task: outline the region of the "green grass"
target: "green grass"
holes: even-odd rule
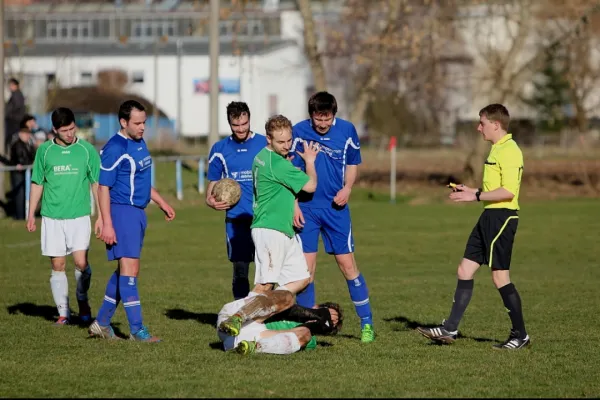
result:
[[[317,301],[339,301],[347,312],[344,330],[336,337],[319,338],[319,349],[287,356],[258,355],[249,359],[220,351],[214,325],[219,308],[231,299],[231,268],[226,259],[222,215],[203,206],[194,190],[194,174],[186,171],[185,202],[176,204],[177,220],[167,224],[153,205],[149,209],[149,226],[143,255],[140,288],[144,319],[152,333],[162,338],[164,343],[109,342],[87,338],[86,330],[76,326],[58,328],[51,326],[55,309],[49,287],[49,262],[39,254],[39,233],[27,234],[22,223],[0,220],[2,263],[0,269],[0,394],[5,397],[442,397],[600,397],[598,312],[600,308],[597,233],[600,228],[596,201],[578,200],[523,204],[513,259],[512,277],[520,293],[533,346],[525,351],[503,352],[492,350],[491,345],[508,337],[509,321],[486,268],[477,274],[474,296],[460,327],[463,338],[450,346],[434,346],[414,331],[415,325],[437,323],[448,315],[456,282],[455,272],[469,233],[481,210],[478,205],[461,206],[445,204],[410,206],[405,202],[390,205],[382,194],[369,198],[365,192],[355,192],[352,207],[358,264],[369,285],[377,335],[376,342],[367,346],[359,342],[360,327],[344,281],[332,258],[320,253],[317,271]],[[106,261],[103,245],[94,239],[91,251],[93,281],[90,296],[94,311],[100,306],[106,281],[115,267]],[[125,335],[130,331],[121,306],[114,317],[115,326]],[[75,298],[71,263],[69,273],[71,299]],[[172,198],[173,184],[161,187]],[[156,179],[163,183],[168,169]]]

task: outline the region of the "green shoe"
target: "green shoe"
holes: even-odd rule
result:
[[[370,343],[374,341],[375,339],[375,333],[371,324],[366,324],[365,325],[362,329],[361,336],[361,342],[366,343]]]
[[[229,318],[221,323],[219,327],[219,330],[225,333],[230,336],[238,336],[240,332],[242,324],[242,318],[236,315],[234,315]]]
[[[243,340],[236,346],[235,350],[238,354],[245,355],[243,356],[254,354],[256,350],[257,345],[255,341],[249,341]]]

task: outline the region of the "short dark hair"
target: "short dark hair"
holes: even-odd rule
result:
[[[311,117],[315,114],[320,114],[331,113],[335,116],[338,110],[337,101],[333,95],[325,91],[321,91],[313,94],[309,99],[308,104],[308,112]]]
[[[20,82],[15,78],[10,78],[8,82],[10,84],[15,84],[17,86],[21,85],[20,84]]]
[[[25,114],[20,123],[20,129],[27,129],[27,123],[32,120],[36,120],[36,119],[33,115],[29,114]]]
[[[328,334],[330,335],[336,335],[342,329],[344,317],[342,308],[341,308],[340,304],[331,302],[327,302],[318,305],[317,308],[330,308],[335,310],[338,314],[338,321],[336,325],[333,330]]]
[[[289,119],[282,115],[276,115],[271,117],[266,121],[265,126],[265,133],[268,137],[273,138],[273,132],[278,130],[287,129],[292,130],[292,124]]]
[[[510,117],[509,113],[507,109],[504,105],[495,103],[488,105],[480,110],[479,117],[484,116],[490,121],[494,122],[498,122],[503,130],[507,131],[510,123]]]
[[[75,117],[73,111],[70,109],[65,107],[56,108],[52,113],[51,117],[53,128],[57,130],[61,128],[69,125],[75,122]]]
[[[230,120],[239,118],[242,114],[247,113],[249,120],[251,116],[249,106],[244,102],[237,102],[235,101],[228,104],[226,110],[228,122],[232,122]]]
[[[135,100],[127,100],[120,105],[118,113],[118,117],[119,121],[123,119],[128,122],[130,119],[132,110],[136,109],[141,112],[145,111],[145,107],[139,102]]]

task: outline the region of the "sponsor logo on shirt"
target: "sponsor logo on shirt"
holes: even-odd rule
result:
[[[66,165],[59,165],[53,166],[53,171],[55,175],[75,175],[79,173],[79,169],[75,167],[74,167],[70,164]]]

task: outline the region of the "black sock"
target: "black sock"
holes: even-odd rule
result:
[[[239,299],[243,298],[247,296],[250,290],[250,285],[248,277],[249,271],[249,263],[241,262],[233,262],[233,271],[232,290],[234,299]]]
[[[520,339],[524,339],[527,335],[524,322],[520,297],[513,283],[510,283],[498,289],[503,301],[504,305],[508,311],[512,324],[512,329],[517,331]]]
[[[474,279],[466,280],[461,280],[459,279],[457,283],[454,299],[450,315],[444,324],[444,328],[449,331],[456,331],[464,313],[471,299],[473,291],[474,283]]]

